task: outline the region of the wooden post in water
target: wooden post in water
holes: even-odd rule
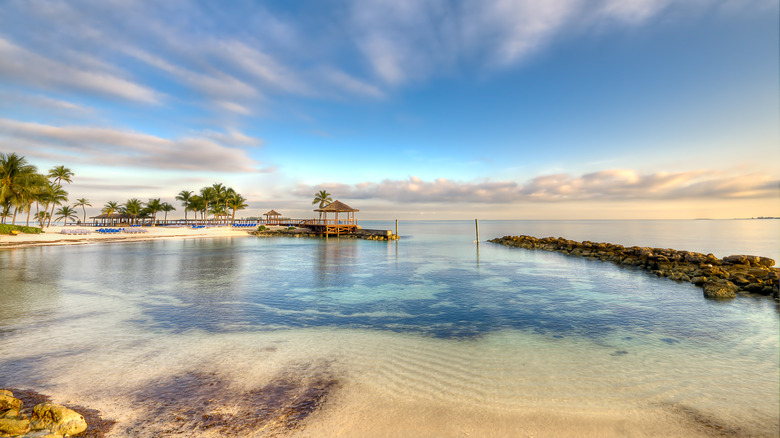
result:
[[[478,219],[475,219],[476,233],[476,243],[478,244],[480,239],[479,238],[479,224]]]
[[[398,219],[396,219],[395,222],[395,235],[398,236]]]

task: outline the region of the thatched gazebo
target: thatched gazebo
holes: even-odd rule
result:
[[[359,211],[337,200],[322,208],[313,211],[324,213],[324,217],[320,222],[326,226],[340,226],[338,217],[339,213],[346,213],[346,219],[345,223],[340,225],[347,225],[347,228],[353,228],[358,224],[354,213]],[[327,217],[328,213],[335,213],[335,218],[329,221]],[[340,231],[337,227],[336,232]]]
[[[96,225],[100,224],[100,226],[111,226],[120,223],[130,222],[134,218],[130,215],[120,213],[115,214],[103,214],[96,216],[90,217]]]
[[[272,209],[268,212],[263,215],[266,216],[266,223],[270,225],[271,224],[278,224],[281,214]]]

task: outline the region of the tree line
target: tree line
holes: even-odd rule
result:
[[[77,207],[81,207],[83,216],[82,222],[86,224],[86,206],[93,206],[87,198],[78,198],[72,205],[68,204],[68,192],[64,190],[62,183],[72,183],[72,179],[75,175],[72,170],[64,166],[55,166],[45,174],[39,173],[37,167],[29,163],[26,158],[15,153],[0,153],[0,223],[5,224],[8,218],[12,218],[10,223],[15,223],[18,215],[26,215],[25,220],[28,227],[31,217],[40,224],[41,228],[50,226],[52,220],[78,221]],[[230,222],[235,221],[236,211],[248,208],[247,199],[231,188],[215,182],[212,186],[203,187],[198,193],[184,189],[174,198],[182,203],[186,220],[188,212],[194,212],[196,221],[199,216],[205,222],[210,214],[219,221]],[[128,216],[136,223],[140,220],[151,219],[153,223],[157,220],[157,214],[162,212],[166,221],[168,212],[176,210],[174,206],[156,197],[145,202],[132,197],[124,203],[109,201],[100,210],[110,218],[115,214],[122,214]]]

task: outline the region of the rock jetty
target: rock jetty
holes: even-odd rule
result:
[[[749,255],[732,255],[720,259],[713,255],[670,249],[643,247],[626,247],[616,244],[586,241],[580,242],[559,238],[539,238],[524,236],[506,236],[489,240],[489,242],[511,247],[551,251],[645,269],[655,275],[679,281],[685,281],[701,286],[705,297],[719,299],[736,297],[737,293],[747,293],[771,296],[776,300],[780,301],[778,274],[774,259]]]

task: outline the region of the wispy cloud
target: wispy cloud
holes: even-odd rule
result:
[[[379,182],[367,182],[351,185],[332,183],[325,183],[314,186],[303,185],[295,189],[294,194],[303,196],[321,189],[327,189],[343,198],[364,199],[380,199],[397,202],[424,203],[506,203],[522,201],[552,202],[594,200],[649,200],[694,199],[774,198],[780,195],[780,180],[761,174],[735,174],[724,172],[698,170],[672,173],[664,172],[641,174],[635,171],[610,169],[578,176],[563,174],[540,175],[522,184],[511,181],[495,181],[459,182],[442,178],[431,181],[425,181],[414,176],[404,180],[386,180]]]
[[[199,3],[118,1],[108,4],[87,0],[36,2],[13,1],[5,4],[9,15],[17,16],[25,24],[0,37],[0,78],[33,86],[60,89],[69,87],[141,102],[160,103],[164,93],[154,89],[157,77],[147,71],[142,78],[132,78],[126,71],[137,60],[165,74],[167,78],[198,93],[219,108],[248,117],[256,100],[272,95],[292,95],[326,99],[351,97],[382,98],[393,88],[436,76],[456,74],[466,65],[481,69],[507,68],[522,63],[560,38],[575,36],[606,25],[638,26],[673,8],[684,8],[680,3],[669,0],[460,0],[335,0],[321,7],[346,13],[312,14],[314,18],[292,20],[288,11],[275,11],[272,5],[245,3],[216,12]],[[692,3],[704,9],[719,3],[715,0],[697,0]],[[234,23],[238,23],[249,32],[235,32]],[[768,0],[746,0],[742,3],[764,3]],[[56,39],[43,37],[39,34],[56,35]]]
[[[94,109],[66,100],[54,98],[40,94],[26,94],[15,92],[0,92],[0,108],[9,108],[14,107],[19,108],[20,106],[29,107],[39,111],[78,113],[81,114],[90,114],[94,113]]]
[[[161,97],[161,93],[127,79],[105,72],[82,70],[45,57],[29,51],[4,39],[0,38],[0,56],[3,60],[0,64],[0,76],[6,80],[46,89],[61,89],[73,88],[84,91],[131,100],[149,103],[158,103]]]
[[[402,0],[353,0],[349,24],[355,36],[355,43],[378,78],[392,86],[454,69],[465,60],[477,60],[489,68],[503,68],[521,63],[549,45],[557,38],[605,25],[637,26],[661,13],[670,6],[670,0],[550,0],[541,2],[532,0],[428,1]],[[709,0],[700,0],[698,4],[705,5],[716,2]]]
[[[57,126],[0,119],[0,145],[4,149],[40,157],[69,155],[74,159],[82,162],[106,166],[133,167],[222,172],[267,172],[238,145],[256,145],[261,141],[236,132],[220,133],[208,132],[204,134],[171,139],[133,131],[101,127],[79,126]]]

